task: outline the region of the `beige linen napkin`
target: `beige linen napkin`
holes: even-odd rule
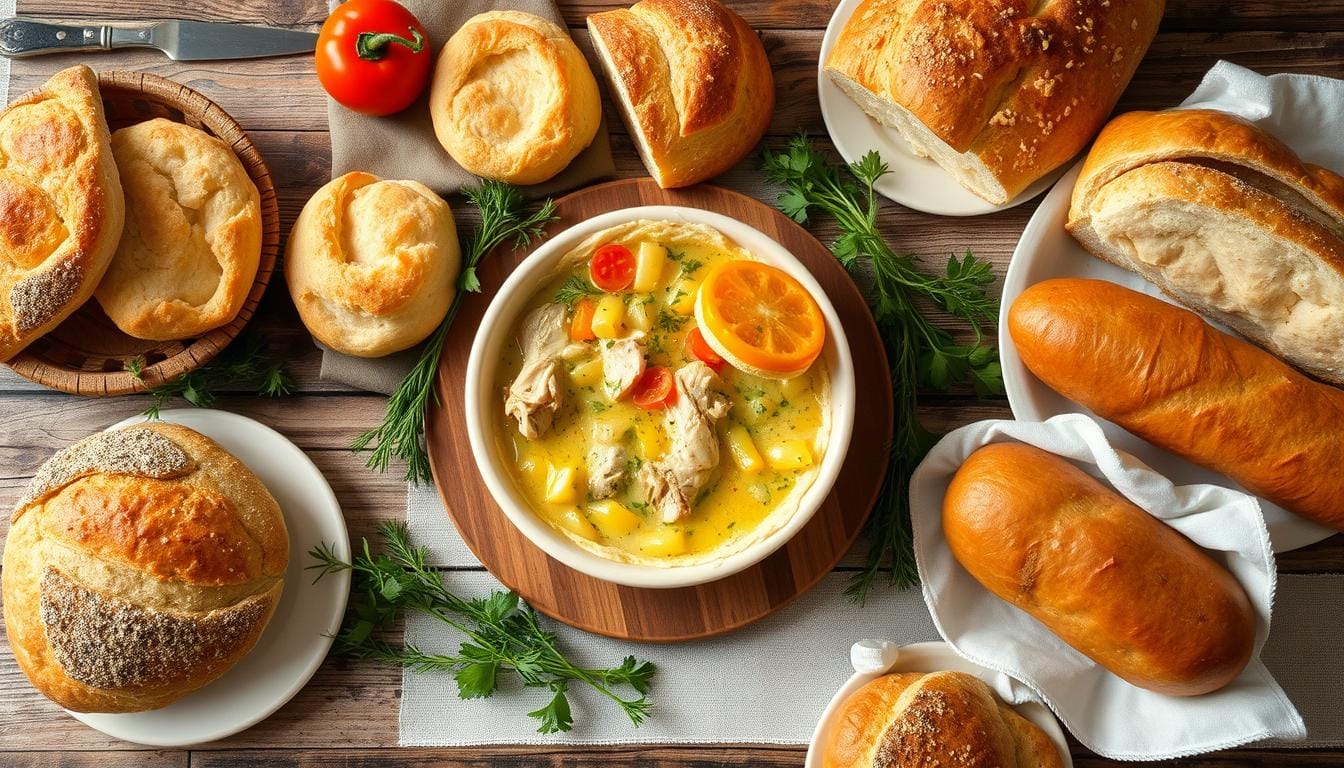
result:
[[[366,171],[384,178],[418,180],[441,194],[451,194],[478,180],[454,162],[436,139],[427,106],[428,88],[418,101],[400,114],[379,119],[357,114],[328,99],[333,178],[354,170]],[[565,27],[563,19],[552,0],[397,0],[421,20],[435,55],[466,20],[480,13],[492,10],[517,10],[532,13]],[[390,394],[414,364],[419,354],[419,345],[408,351],[377,359],[354,358],[323,348],[320,378],[364,390]],[[577,156],[565,170],[547,182],[521,188],[527,196],[537,198],[578,187],[597,179],[612,176],[615,170],[604,118],[591,145]],[[591,59],[589,64],[595,74],[601,70]]]

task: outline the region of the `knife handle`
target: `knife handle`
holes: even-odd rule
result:
[[[0,19],[0,54],[9,57],[20,57],[50,53],[111,49],[115,43],[121,43],[114,32],[126,32],[107,25],[93,25],[63,24],[24,18]]]

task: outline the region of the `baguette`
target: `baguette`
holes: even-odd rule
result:
[[[918,155],[932,158],[971,192],[995,204],[1004,204],[1083,149],[1105,122],[1154,37],[1164,9],[1164,0],[1064,0],[1048,3],[1027,3],[1013,0],[866,0],[854,10],[823,65],[828,76],[873,119],[900,132]]]
[[[1030,614],[1072,647],[1132,685],[1170,695],[1191,696],[1215,691],[1238,677],[1254,650],[1255,616],[1244,590],[1231,574],[1190,541],[1065,460],[1037,448],[1015,443],[996,443],[972,453],[955,475],[944,500],[943,527],[951,552],[967,571],[990,592]]]
[[[1118,117],[1105,127],[1089,154],[1073,193],[1067,228],[1094,256],[1139,274],[1187,306],[1230,327],[1315,377],[1344,384],[1344,177],[1301,161],[1293,151],[1263,130],[1232,115],[1207,109],[1166,112],[1133,112]]]
[[[1209,326],[1195,313],[1107,281],[1059,278],[1039,283],[1024,291],[1009,309],[1009,332],[1026,367],[1052,389],[1157,446],[1230,477],[1251,492],[1305,518],[1344,531],[1344,445],[1338,425],[1344,420],[1344,392],[1311,380],[1263,350]]]

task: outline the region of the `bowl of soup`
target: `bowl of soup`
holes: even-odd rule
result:
[[[556,560],[589,576],[632,587],[672,589],[714,581],[750,567],[779,549],[810,520],[835,483],[850,441],[854,417],[854,372],[849,346],[835,310],[811,273],[787,249],[757,229],[717,213],[673,206],[646,206],[603,214],[564,230],[537,248],[507,279],[484,314],[471,350],[466,379],[466,415],[469,438],[483,479],[499,508],[523,535]]]

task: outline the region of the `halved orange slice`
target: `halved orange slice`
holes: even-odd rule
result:
[[[790,378],[806,371],[820,354],[825,340],[825,321],[817,303],[800,282],[779,268],[751,260],[733,260],[720,263],[709,272],[700,287],[694,308],[697,323],[710,347],[733,366],[748,373],[769,378]]]

